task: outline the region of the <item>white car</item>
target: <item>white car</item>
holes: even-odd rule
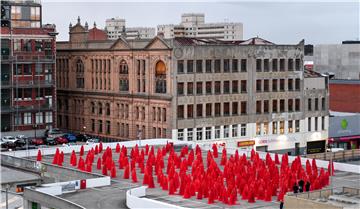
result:
[[[89,144],[99,143],[101,141],[99,139],[95,138],[90,138],[92,139],[88,139],[86,142],[87,146]]]
[[[15,137],[11,136],[3,136],[2,139],[4,141],[9,141],[15,143],[15,142],[17,139]]]

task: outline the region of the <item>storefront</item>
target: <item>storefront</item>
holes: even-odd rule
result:
[[[330,116],[329,125],[329,143],[335,148],[343,148],[344,150],[355,149],[360,149],[360,114],[345,113],[341,113],[335,112],[331,118]]]

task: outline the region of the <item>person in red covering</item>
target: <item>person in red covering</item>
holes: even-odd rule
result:
[[[37,161],[42,161],[42,156],[41,151],[39,148],[37,155]]]
[[[116,178],[117,174],[116,176],[116,167],[112,167],[111,172],[111,178]]]
[[[129,179],[130,175],[129,165],[125,166],[125,168],[123,178],[125,179]]]
[[[82,145],[80,149],[80,156],[83,156],[84,154],[84,146]]]
[[[213,153],[214,158],[218,158],[218,149],[216,144],[214,144],[212,145]]]

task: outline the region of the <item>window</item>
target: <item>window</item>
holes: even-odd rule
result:
[[[312,101],[311,100],[313,99],[309,98],[308,101],[308,111],[311,111],[312,107]]]
[[[223,88],[224,94],[229,94],[230,92],[230,81],[224,81],[223,84]]]
[[[166,108],[161,109],[164,110],[162,112],[162,116],[163,122],[166,122],[167,118]],[[143,106],[143,117],[145,117],[145,110]]]
[[[295,62],[295,69],[296,71],[300,71],[301,70],[300,59],[296,59]]]
[[[217,116],[217,117],[221,115],[221,107],[220,103],[215,103],[215,116]]]
[[[300,99],[295,99],[295,111],[300,111]]]
[[[280,71],[285,71],[285,59],[280,59]]]
[[[273,92],[277,92],[278,86],[277,88],[277,84],[278,80],[277,79],[273,79],[272,82],[272,90]]]
[[[294,132],[293,125],[293,121],[291,120],[289,121],[288,122],[288,133],[293,133]]]
[[[247,59],[241,59],[241,72],[247,72]]]
[[[193,82],[188,82],[187,85],[187,95],[193,95],[193,91],[194,87],[193,86]]]
[[[206,94],[212,94],[212,82],[211,81],[207,81],[206,84]]]
[[[202,73],[203,71],[203,69],[202,60],[196,60],[196,72],[198,73]]]
[[[241,124],[240,127],[240,132],[241,136],[246,136],[246,124]]]
[[[321,98],[321,102],[322,110],[325,111],[326,109],[325,98]]]
[[[207,140],[211,139],[211,127],[206,127],[205,130],[205,139]]]
[[[91,110],[94,115],[95,113],[95,103],[93,102],[91,102]]]
[[[220,73],[221,71],[221,60],[220,59],[216,59],[215,62],[215,67],[214,65],[215,71],[215,73]]]
[[[178,74],[180,74],[184,73],[184,61],[182,60],[178,60],[177,63],[177,70]]]
[[[280,91],[285,91],[285,79],[280,79]]]
[[[111,132],[111,128],[110,121],[106,121],[106,134],[110,134]]]
[[[278,104],[277,100],[273,100],[272,107],[272,112],[274,113],[278,112],[278,107],[276,106],[278,106],[277,102]]]
[[[268,135],[269,133],[269,123],[268,122],[264,122],[263,125],[263,131],[262,135]]]
[[[261,133],[261,123],[256,123],[256,134],[258,137]]]
[[[269,59],[264,59],[264,72],[269,72]]]
[[[122,91],[128,91],[129,89],[129,81],[128,66],[125,60],[123,60],[120,62],[119,71],[119,90]]]
[[[206,106],[206,117],[211,117],[212,115],[212,103],[207,103]]]
[[[179,119],[183,119],[184,117],[184,105],[178,105],[177,110],[177,116]]]
[[[277,72],[278,70],[278,60],[277,59],[273,59],[272,62],[272,70],[273,72]]]
[[[230,103],[229,102],[225,102],[224,104],[224,108],[223,115],[225,116],[229,116],[230,114]]]
[[[206,70],[205,68],[206,72],[207,73],[211,73],[212,71],[212,60],[206,60]]]
[[[194,109],[192,103],[191,105],[187,105],[187,118],[193,118],[194,117],[193,113],[194,115]]]
[[[42,124],[43,122],[43,113],[41,112],[37,112],[36,115],[36,124]]]
[[[53,112],[46,112],[45,115],[45,123],[52,123],[53,122],[52,113]]]
[[[247,114],[247,105],[246,101],[242,101],[241,104],[241,113],[242,115]]]
[[[196,94],[198,95],[202,95],[203,91],[202,92],[203,87],[202,82],[197,82],[196,85]]]
[[[284,134],[285,132],[285,125],[284,121],[280,121],[280,134]]]
[[[323,115],[321,118],[321,130],[325,130],[325,118]]]
[[[236,59],[232,59],[232,72],[238,72],[238,60]]]
[[[288,79],[288,91],[293,91],[293,79]]]
[[[299,120],[295,120],[295,132],[300,132],[300,121]]]
[[[182,129],[178,129],[178,138],[177,136],[178,140],[184,141],[182,140],[184,140],[183,136],[184,137],[183,133],[184,135],[184,130]]]
[[[256,92],[261,92],[262,90],[262,80],[256,80]]]
[[[232,105],[232,115],[238,115],[238,102],[233,102]]]
[[[102,103],[98,103],[98,114],[101,115],[102,115]]]
[[[239,90],[238,81],[239,80],[233,80],[232,83],[232,93],[235,93],[233,94],[239,93],[238,88]]]
[[[265,113],[269,113],[269,100],[264,100],[263,103],[263,112]]]
[[[215,81],[215,94],[221,94],[221,82],[219,81]]]
[[[187,60],[187,73],[193,73],[194,72],[193,69],[193,60]]]
[[[220,137],[220,126],[215,126],[215,139],[219,139]]]
[[[230,63],[229,59],[225,59],[223,60],[224,66],[224,72],[226,73],[230,72]]]
[[[272,126],[273,130],[272,132],[273,134],[277,134],[278,130],[277,132],[277,126],[278,122],[277,121],[273,121],[275,122],[272,122]]]
[[[288,71],[293,71],[294,69],[294,63],[293,59],[288,59]]]
[[[285,100],[284,99],[280,99],[280,112],[285,112]]]
[[[318,111],[320,109],[318,108],[319,106],[318,102],[319,104],[319,99],[317,98],[315,98],[315,111]]]
[[[203,132],[202,128],[197,128],[196,131],[196,138],[198,141],[203,139],[202,138],[203,133],[201,132]]]
[[[295,79],[295,89],[296,91],[300,91],[300,79],[296,78],[298,79]]]
[[[293,112],[294,108],[293,110],[293,99],[288,99],[288,112]]]
[[[197,104],[196,107],[197,117],[203,117],[203,105],[201,104]]]
[[[261,114],[261,101],[256,101],[256,114]]]
[[[184,95],[184,83],[178,83],[177,86],[177,94],[180,95]]]
[[[98,133],[102,133],[102,120],[98,120],[98,125],[99,123],[98,129]]]
[[[247,91],[247,81],[245,80],[241,80],[241,93],[246,93]]]
[[[264,92],[269,92],[269,80],[264,80]]]
[[[159,61],[156,63],[155,70],[155,92],[158,93],[166,93],[166,67],[164,62],[163,61]],[[143,88],[145,88],[145,85],[143,85]],[[143,92],[145,92],[145,89],[143,89]],[[143,66],[145,67],[145,63]]]
[[[224,138],[229,138],[229,126],[228,125],[224,125]]]
[[[311,127],[311,118],[309,116],[308,121],[308,131],[310,132],[312,130]]]
[[[238,137],[238,125],[234,124],[233,126],[232,124],[232,137]]]
[[[111,113],[110,108],[110,104],[108,103],[106,103],[106,115],[110,115],[110,111]]]
[[[315,131],[318,131],[318,117],[313,118],[315,119]]]
[[[95,120],[93,119],[91,119],[91,131],[94,132],[95,132]]]
[[[193,129],[192,128],[188,128],[187,131],[187,141],[192,141],[193,139]]]
[[[261,72],[262,70],[262,60],[260,59],[256,59],[256,72]]]

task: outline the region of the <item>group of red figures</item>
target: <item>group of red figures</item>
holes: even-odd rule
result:
[[[122,177],[125,179],[131,179],[134,183],[138,182],[137,173],[137,168],[143,176],[142,184],[148,186],[148,188],[155,188],[154,173],[156,176],[156,181],[162,190],[167,190],[169,195],[181,195],[185,199],[193,197],[200,199],[207,198],[209,204],[219,201],[229,205],[236,205],[240,195],[242,200],[253,203],[257,200],[272,201],[272,196],[277,196],[277,201],[283,201],[284,195],[292,190],[293,186],[300,180],[311,183],[310,191],[320,189],[329,185],[329,176],[332,175],[334,170],[333,163],[329,163],[327,172],[322,167],[319,171],[314,158],[311,163],[307,159],[305,169],[301,164],[301,159],[299,155],[289,166],[288,155],[284,153],[280,164],[278,154],[272,159],[269,153],[267,153],[265,160],[260,159],[259,154],[252,149],[249,160],[244,153],[241,157],[237,151],[229,157],[225,148],[222,149],[221,159],[219,159],[217,145],[213,144],[212,151],[208,150],[205,163],[203,157],[203,152],[197,144],[194,150],[185,145],[178,154],[175,150],[172,143],[167,143],[166,146],[158,147],[155,153],[155,147],[146,145],[145,148],[139,148],[137,145],[131,149],[129,156],[126,146],[116,145],[115,153],[119,153],[116,165],[110,146],[103,150],[103,144],[101,143],[88,151],[84,161],[84,147],[81,146],[79,159],[73,149],[70,159],[70,165],[86,172],[92,172],[92,167],[94,162],[95,156],[100,155],[97,159],[96,169],[101,170],[103,175],[109,175],[112,179],[117,177],[117,166],[119,170],[124,170]],[[61,166],[64,159],[64,153],[57,148],[52,163]],[[41,161],[42,159],[40,149],[36,160]],[[332,165],[331,173],[329,172]]]

